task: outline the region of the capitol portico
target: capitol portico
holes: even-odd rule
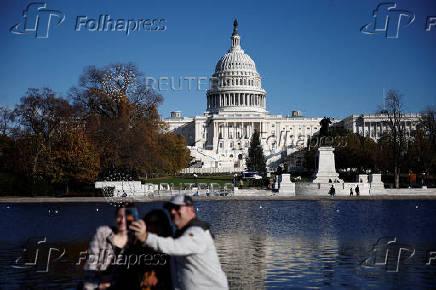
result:
[[[262,79],[256,68],[255,63],[249,55],[245,53],[241,46],[241,38],[238,32],[238,24],[235,19],[230,49],[217,63],[210,82],[210,89],[206,92],[207,103],[206,112],[202,116],[188,117],[183,117],[180,111],[171,111],[171,117],[164,120],[168,125],[169,130],[175,133],[183,135],[194,159],[193,168],[188,168],[183,172],[192,173],[236,172],[243,171],[251,137],[255,130],[260,132],[262,144],[267,161],[267,165],[272,168],[283,162],[287,156],[304,148],[309,138],[319,131],[321,118],[310,118],[302,116],[301,111],[292,111],[291,116],[271,115],[267,110],[267,92],[262,87]],[[340,120],[333,120],[334,124],[338,125]]]

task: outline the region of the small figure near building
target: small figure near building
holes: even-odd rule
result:
[[[335,194],[335,189],[333,185],[332,185],[329,191],[329,195],[333,197]]]

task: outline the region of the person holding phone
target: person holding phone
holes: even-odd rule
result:
[[[173,289],[172,285],[171,266],[170,257],[162,252],[153,249],[149,247],[143,247],[142,243],[138,241],[131,230],[129,230],[129,235],[133,241],[124,253],[128,265],[119,266],[119,274],[117,279],[111,286],[110,290],[117,289],[123,290],[125,289],[134,290]],[[172,236],[172,229],[167,214],[163,211],[159,209],[153,209],[147,213],[141,221],[145,222],[149,231],[163,237],[167,237]],[[130,225],[138,221],[136,212],[132,209],[126,208],[126,218],[128,229]]]
[[[202,289],[206,290],[215,289],[228,289],[227,277],[221,267],[209,224],[197,218],[192,198],[184,195],[178,195],[172,197],[170,201],[164,204],[177,230],[174,237],[164,237],[151,232],[148,226],[144,221],[140,220],[131,224],[130,229],[134,230],[139,242],[145,247],[149,247],[155,250],[172,256],[174,261],[173,282],[174,289]]]
[[[124,204],[115,210],[115,226],[110,227],[106,225],[99,227],[96,232],[89,245],[88,254],[88,258],[85,264],[84,269],[85,273],[84,278],[83,289],[89,290],[100,289],[113,289],[123,270],[121,266],[114,262],[119,257],[125,255],[128,250],[136,239],[133,234],[129,234],[128,226],[134,221],[138,220],[138,212],[135,204]]]
[[[148,265],[144,265],[142,277],[143,277],[141,284],[141,290],[166,289],[173,289],[172,283],[171,268],[170,256],[149,247],[143,248],[143,253],[146,253],[150,262]],[[147,213],[143,219],[147,227],[148,232],[155,234],[162,237],[171,237],[173,233],[167,214],[162,209],[153,209]]]

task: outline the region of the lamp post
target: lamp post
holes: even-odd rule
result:
[[[198,175],[196,174],[192,175],[194,176],[194,186],[197,187],[197,179]]]
[[[426,173],[424,173],[426,172],[422,173],[422,183],[421,181],[422,185],[422,188],[425,189],[427,188],[425,181],[425,179]]]

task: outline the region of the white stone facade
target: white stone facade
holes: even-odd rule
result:
[[[183,135],[191,151],[191,156],[202,164],[202,168],[226,168],[226,172],[232,169],[239,171],[244,167],[251,136],[256,129],[261,135],[261,142],[269,165],[290,153],[306,146],[308,137],[319,131],[321,118],[310,118],[302,117],[299,111],[292,112],[292,116],[270,115],[266,108],[266,92],[261,85],[261,77],[257,71],[254,61],[246,54],[240,45],[240,37],[235,22],[233,33],[231,37],[231,48],[218,62],[214,73],[211,79],[211,87],[207,92],[207,107],[204,115],[191,118],[182,117],[180,110],[171,113],[171,118],[164,119],[168,124],[170,131]]]
[[[359,115],[352,115],[346,118],[341,121],[341,125],[346,129],[354,133],[357,133],[362,136],[368,136],[377,141],[381,137],[384,132],[389,131],[389,127],[387,123],[389,117],[385,114],[363,114]],[[416,126],[420,119],[421,115],[417,114],[407,113],[408,114],[403,114],[401,124],[406,130],[406,137],[409,137],[416,128]]]
[[[168,123],[170,131],[184,136],[193,158],[198,161],[197,168],[184,171],[198,173],[215,171],[230,172],[240,172],[244,167],[252,133],[256,130],[261,133],[261,141],[267,161],[268,168],[274,169],[280,163],[285,161],[285,157],[306,147],[309,138],[319,131],[321,118],[313,118],[303,117],[300,111],[293,111],[291,116],[271,115],[267,110],[267,93],[262,87],[262,79],[256,68],[255,62],[244,51],[241,47],[236,20],[231,38],[231,46],[228,51],[218,62],[211,80],[211,88],[206,92],[207,102],[206,112],[202,115],[189,118],[183,117],[180,111],[171,112],[171,117],[163,120]],[[360,115],[352,115],[342,121],[343,126],[351,131],[360,133],[359,121]],[[364,127],[377,121],[365,121],[373,115],[364,115]],[[332,120],[333,125],[338,125],[339,120]],[[301,156],[295,159],[298,164]]]

